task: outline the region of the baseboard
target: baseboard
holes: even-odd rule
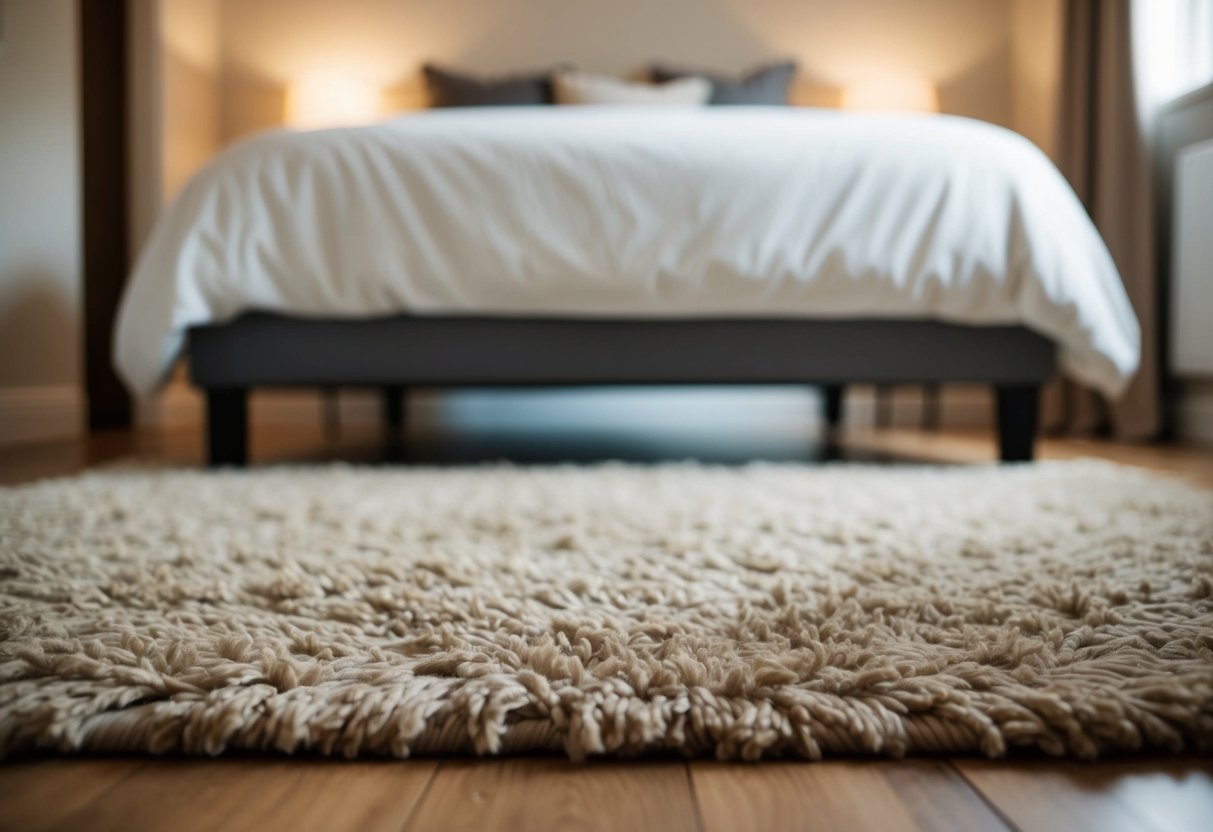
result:
[[[49,385],[45,386],[0,387],[0,446],[21,443],[30,443],[76,437],[84,433],[86,401],[82,390],[75,385]]]
[[[1213,382],[1185,384],[1176,402],[1173,421],[1179,440],[1213,446]]]
[[[605,389],[580,388],[577,396],[560,399],[560,416],[599,423],[613,419],[643,419],[646,423],[685,422],[689,420],[709,424],[754,424],[801,419],[814,426],[822,419],[817,390],[792,386],[761,387],[744,397],[723,396],[720,388],[688,388],[674,394],[669,387],[613,395]],[[463,425],[483,427],[535,418],[544,413],[542,396],[556,396],[555,390],[524,394],[517,391],[470,391],[456,395],[422,389],[410,398],[410,418],[422,423],[458,422]],[[320,425],[324,417],[323,399],[319,390],[255,390],[250,399],[251,420],[256,424]],[[138,424],[168,428],[197,428],[203,423],[204,401],[200,393],[182,381],[173,381],[157,398],[139,403]],[[940,400],[940,425],[945,428],[987,427],[992,424],[991,392],[983,386],[944,386]],[[338,396],[338,411],[342,425],[357,426],[377,425],[381,417],[381,403],[376,390],[342,389]],[[891,390],[891,424],[900,427],[913,427],[922,424],[923,388],[906,384]],[[844,411],[846,425],[874,425],[878,398],[870,385],[849,386]]]

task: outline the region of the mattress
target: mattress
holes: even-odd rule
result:
[[[136,393],[151,392],[163,381],[192,325],[224,322],[252,309],[307,317],[352,318],[397,314],[583,317],[846,318],[925,319],[976,325],[1023,324],[1057,342],[1062,370],[1112,397],[1122,390],[1139,362],[1139,328],[1110,255],[1075,195],[1048,159],[1026,139],[989,124],[946,116],[854,114],[804,108],[706,108],[694,110],[550,107],[449,110],[406,115],[374,126],[309,132],[273,131],[231,146],[197,174],[163,215],[141,253],[121,303],[114,347],[118,371]]]

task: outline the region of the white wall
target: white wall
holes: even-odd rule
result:
[[[82,314],[80,158],[76,3],[72,0],[8,0],[1,5],[3,41],[0,45],[0,443],[75,434],[83,424],[81,377]]]

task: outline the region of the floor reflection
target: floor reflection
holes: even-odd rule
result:
[[[873,454],[842,454],[836,444],[825,440],[818,395],[805,387],[699,387],[693,388],[619,387],[528,390],[467,390],[437,394],[418,393],[413,397],[404,459],[417,462],[454,463],[500,459],[528,463],[555,462],[585,462],[608,459],[641,462],[689,459],[722,464],[738,464],[750,461],[822,461],[843,458],[881,458]],[[389,456],[400,459],[402,446],[392,445]]]

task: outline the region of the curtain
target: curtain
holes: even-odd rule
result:
[[[1142,329],[1141,366],[1123,396],[1110,403],[1066,380],[1057,381],[1045,392],[1043,423],[1048,432],[1109,432],[1121,439],[1149,440],[1159,432],[1161,408],[1158,363],[1153,172],[1141,100],[1140,75],[1135,66],[1132,0],[1067,0],[1064,19],[1059,164],[1099,229],[1119,270]]]

